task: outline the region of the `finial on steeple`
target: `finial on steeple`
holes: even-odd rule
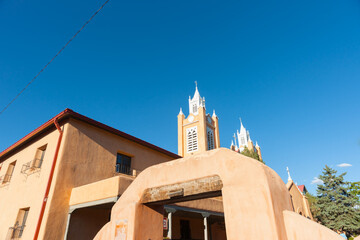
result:
[[[215,115],[215,110],[213,110],[213,114],[212,117],[217,117],[216,113]]]
[[[182,111],[182,108],[180,108],[179,116],[180,115],[184,115]]]
[[[289,169],[290,168],[286,167],[288,175],[288,181],[292,181],[292,179],[290,175]]]
[[[197,81],[195,81],[196,88],[197,90]]]

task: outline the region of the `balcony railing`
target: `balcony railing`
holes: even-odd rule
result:
[[[122,164],[116,164],[115,169],[115,174],[124,174],[135,177],[138,176],[141,171],[131,168],[130,167],[130,166]]]
[[[37,158],[33,159],[33,160],[26,163],[22,166],[21,173],[26,174],[28,174],[32,172],[37,169],[40,169],[42,164],[42,162],[43,160],[39,158]]]
[[[19,226],[15,227],[14,225],[14,227],[10,227],[7,234],[6,239],[6,240],[19,239],[20,239],[23,233],[24,229],[25,226]]]
[[[6,184],[10,182],[12,175],[10,174],[6,174],[1,176],[0,177],[0,184]]]

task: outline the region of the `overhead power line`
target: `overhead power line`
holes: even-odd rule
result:
[[[82,26],[68,41],[56,54],[32,79],[13,99],[1,110],[0,115],[20,96],[34,81],[48,66],[72,41],[85,27],[103,8],[110,0],[106,0],[96,12],[85,22]]]

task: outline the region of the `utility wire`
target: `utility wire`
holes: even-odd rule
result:
[[[71,42],[85,27],[102,9],[110,0],[106,0],[98,10],[88,19],[85,23],[71,38],[56,54],[38,73],[36,75],[18,94],[1,110],[0,115],[19,97],[34,81],[48,66]]]

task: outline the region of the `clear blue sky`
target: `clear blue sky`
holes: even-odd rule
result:
[[[219,117],[221,145],[228,148],[233,134],[239,127],[239,116],[253,139],[259,142],[267,165],[272,168],[286,181],[286,165],[290,168],[294,182],[306,185],[311,192],[315,193],[316,184],[310,184],[326,164],[341,172],[348,171],[347,180],[360,181],[360,114],[359,109],[360,91],[360,2],[356,0],[282,1],[119,1],[111,0],[108,5],[26,91],[0,117],[0,150],[4,149],[67,107],[85,115],[171,151],[177,152],[177,115],[181,106],[188,114],[188,97],[194,93],[194,80],[198,81],[200,93],[206,97],[207,111],[211,113],[214,108]],[[79,1],[46,1],[0,0],[0,108],[4,107],[33,77],[102,3],[93,0]],[[336,167],[342,163],[349,163],[353,167],[344,168]]]

